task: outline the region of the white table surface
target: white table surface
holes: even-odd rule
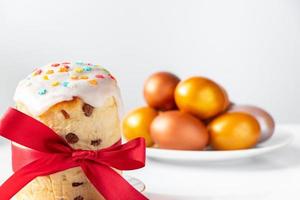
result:
[[[176,164],[165,162],[164,163],[153,160],[147,160],[147,166],[143,169],[127,172],[126,173],[143,181],[146,185],[146,194],[150,199],[157,200],[217,200],[221,199],[230,200],[280,200],[287,199],[292,200],[300,198],[300,125],[284,125],[280,126],[295,134],[295,138],[292,144],[285,148],[271,153],[254,158],[236,161],[205,163]],[[10,153],[10,147],[8,142],[0,140],[0,162],[1,166],[0,175],[0,184],[11,174],[10,162],[11,164]]]

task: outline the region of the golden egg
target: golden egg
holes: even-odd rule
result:
[[[143,137],[144,138],[146,142],[146,146],[152,146],[153,142],[150,135],[150,127],[151,123],[156,116],[158,115],[157,111],[152,108],[148,107],[141,107],[129,113],[124,119],[122,125],[123,132],[124,136],[127,140],[131,140],[139,137]]]
[[[261,129],[261,136],[259,142],[262,142],[267,140],[273,135],[275,128],[275,122],[272,116],[265,110],[259,107],[251,105],[231,105],[229,111],[227,112],[242,112],[250,114],[255,117],[258,122],[259,122]]]
[[[205,148],[208,142],[209,135],[205,125],[198,119],[190,114],[179,111],[168,111],[159,114],[153,121],[151,125],[151,135],[156,145],[160,148],[168,149],[187,150],[201,150]]]
[[[224,89],[216,83],[206,78],[202,77],[193,77],[186,80],[180,82],[177,86],[175,90],[175,99],[176,103],[180,110],[187,112],[199,117],[201,119],[208,119],[217,115],[224,111],[228,107],[229,103],[228,95]]]
[[[220,150],[232,150],[245,149],[253,147],[256,145],[260,137],[261,132],[259,123],[254,117],[249,114],[236,112],[231,112],[233,113],[228,113],[221,115],[213,120],[209,125],[208,128],[210,136],[210,143],[213,149]]]

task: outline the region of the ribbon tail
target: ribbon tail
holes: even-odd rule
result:
[[[9,200],[25,186],[31,181],[35,178],[39,176],[47,175],[70,168],[78,166],[78,164],[77,164],[70,159],[65,159],[67,158],[62,155],[57,154],[53,155],[50,155],[32,162],[20,169],[16,172],[0,186],[0,194],[1,200]]]
[[[107,200],[148,200],[148,199],[127,182],[123,177],[114,170],[111,168],[105,165],[97,163],[91,162],[87,162],[80,165],[82,169],[90,181],[103,196]]]

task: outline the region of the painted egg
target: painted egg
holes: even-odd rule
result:
[[[142,107],[136,109],[131,112],[124,118],[122,126],[124,135],[127,140],[136,139],[134,138],[142,137],[145,139],[147,147],[148,146],[152,146],[153,142],[150,135],[150,126],[153,120],[157,115],[157,111],[152,108],[148,107]]]
[[[176,87],[180,80],[177,76],[171,73],[167,72],[159,72],[150,76],[146,81],[144,85],[144,97],[146,101],[149,106],[159,110],[163,110],[163,111],[175,109],[176,107],[175,101],[174,98],[174,91]]]
[[[223,112],[228,107],[229,103],[228,95],[224,89],[216,83],[206,78],[202,77],[193,77],[186,80],[180,82],[176,88],[175,93],[175,99],[176,103],[180,110],[190,113],[202,119],[208,119],[217,115]]]
[[[233,150],[246,149],[254,147],[257,143],[260,137],[260,127],[258,122],[253,116],[249,114],[236,112],[228,113],[219,116],[214,119],[208,126],[210,137],[210,144],[213,149],[220,150]]]
[[[190,114],[179,111],[168,111],[159,114],[153,121],[150,129],[152,138],[157,146],[160,148],[168,149],[187,150],[201,150],[205,148],[208,142],[209,137],[207,129],[205,125],[198,119]]]
[[[229,110],[228,112],[244,112],[252,115],[256,118],[260,125],[261,131],[261,136],[259,141],[262,142],[267,140],[273,135],[275,128],[275,122],[272,116],[265,110],[256,106],[248,105],[232,105]]]

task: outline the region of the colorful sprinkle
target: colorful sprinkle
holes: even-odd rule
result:
[[[99,74],[94,77],[101,79],[105,78],[105,76],[101,74]]]
[[[89,66],[84,66],[83,69],[86,73],[87,72],[92,71],[92,68]]]
[[[116,80],[115,77],[110,74],[109,73],[109,77],[114,80]]]
[[[53,74],[54,72],[54,70],[49,70],[45,73],[48,74]]]
[[[79,79],[88,79],[89,77],[84,75],[79,77],[81,78]]]
[[[79,73],[83,72],[83,68],[79,67],[77,67],[76,69],[75,67],[75,72]]]
[[[43,88],[39,90],[38,94],[41,95],[45,95],[47,92],[47,90]]]
[[[33,74],[33,76],[39,75],[43,72],[42,71],[41,69],[37,69]]]
[[[68,72],[70,70],[68,68],[64,66],[65,67],[61,67],[59,70],[59,72]]]
[[[110,73],[107,69],[103,68],[102,69],[105,73],[110,74]]]
[[[104,68],[100,65],[96,64],[96,65],[93,66],[99,68]]]
[[[45,80],[49,80],[49,77],[46,75],[44,75],[43,78]]]
[[[63,84],[62,84],[64,87],[68,87],[69,83],[70,82],[63,82]]]
[[[74,80],[78,80],[79,79],[78,76],[73,76],[75,75],[71,76],[71,79]]]
[[[69,62],[64,62],[61,64],[65,65],[72,64]]]
[[[59,85],[60,83],[57,81],[55,81],[50,84],[54,87]]]
[[[97,83],[97,80],[93,79],[88,81],[91,85],[97,85],[98,81]]]
[[[53,67],[57,67],[61,64],[57,63],[55,63],[50,65]]]

